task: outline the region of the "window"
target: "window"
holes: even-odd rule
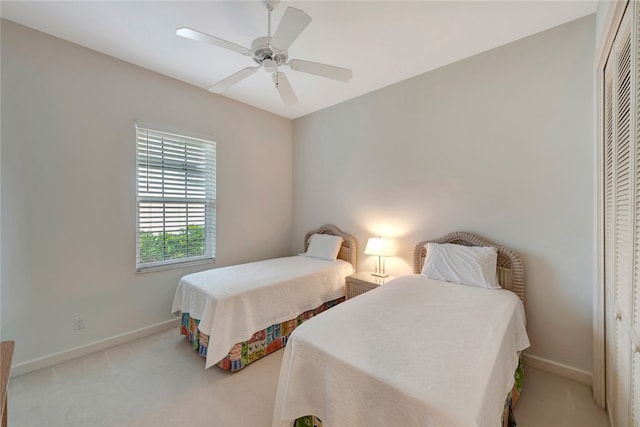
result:
[[[139,124],[136,126],[137,180],[137,214],[136,267],[138,271],[173,264],[215,259],[216,193],[215,169],[216,165],[216,147],[214,142],[150,129]]]

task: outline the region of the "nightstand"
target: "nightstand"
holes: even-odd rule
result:
[[[346,277],[345,282],[345,295],[346,299],[349,299],[373,289],[386,283],[396,277],[391,275],[385,278],[382,278],[374,276],[370,272],[366,271],[367,272],[362,272]]]

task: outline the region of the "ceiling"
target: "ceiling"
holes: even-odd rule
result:
[[[272,12],[272,33],[277,26],[286,8],[292,6],[305,11],[313,20],[288,50],[290,57],[353,69],[352,81],[343,83],[283,68],[300,101],[298,105],[285,107],[271,80],[271,75],[262,69],[228,89],[222,95],[291,119],[305,115],[490,49],[595,12],[597,1],[506,0],[492,1],[473,0],[465,1],[281,1]],[[0,2],[0,14],[4,18],[191,84],[206,90],[218,81],[246,67],[255,65],[252,59],[232,51],[176,36],[176,28],[190,27],[249,48],[253,39],[267,34],[267,11],[260,1],[4,1]]]

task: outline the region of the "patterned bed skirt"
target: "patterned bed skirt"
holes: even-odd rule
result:
[[[247,341],[236,343],[225,357],[217,363],[217,366],[224,370],[235,372],[245,367],[259,359],[268,355],[285,346],[292,331],[301,324],[318,314],[344,301],[344,297],[323,304],[311,310],[306,311],[293,318],[281,323],[271,325],[265,329],[254,333],[252,337]],[[206,357],[210,336],[199,331],[198,327],[200,320],[192,318],[188,313],[182,313],[180,332],[192,343],[193,347],[201,356]]]
[[[513,412],[513,410],[519,399],[522,388],[522,384],[524,373],[523,359],[520,355],[519,363],[514,376],[515,380],[514,385],[505,402],[505,406],[503,411],[501,427],[516,427],[517,425]],[[320,419],[315,416],[310,415],[298,419],[294,422],[293,427],[322,427],[322,423]]]

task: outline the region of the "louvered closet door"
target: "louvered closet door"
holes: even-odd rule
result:
[[[629,414],[632,427],[640,427],[640,281],[640,112],[640,5],[636,2],[632,2],[633,11],[627,14],[633,17],[631,25],[630,23],[632,44],[631,49],[632,64],[631,75],[631,92],[630,97],[633,108],[631,112],[631,127],[634,132],[631,137],[631,145],[633,188],[632,208],[634,220],[633,224],[634,228],[633,238],[634,244],[634,273],[633,280],[629,289],[624,289],[620,296],[621,328],[621,333],[626,335],[627,339],[619,348],[621,364],[630,371],[629,376],[630,407]],[[621,376],[628,373],[620,372]]]
[[[634,345],[637,340],[638,296],[638,284],[640,280],[640,170],[640,147],[637,136],[640,125],[637,112],[640,106],[638,54],[638,19],[633,17],[640,17],[637,4],[631,2],[624,14],[604,70],[603,164],[605,255],[605,310],[606,392],[607,406],[615,426],[625,427],[629,426],[640,427],[640,418],[637,406],[640,368]]]
[[[604,229],[605,237],[604,241],[605,275],[605,316],[606,320],[605,325],[605,370],[607,398],[607,406],[611,409],[614,400],[613,396],[615,372],[615,351],[616,347],[615,336],[615,323],[607,320],[613,317],[615,312],[614,283],[615,276],[613,267],[615,260],[615,207],[615,145],[614,100],[615,91],[613,86],[614,80],[615,65],[610,59],[605,65],[604,80],[604,136],[604,187]]]
[[[615,274],[613,266],[615,261],[615,177],[615,140],[614,103],[614,82],[615,64],[610,57],[605,66],[604,79],[604,121],[603,125],[604,133],[604,169],[604,230],[605,236],[604,243],[605,255],[605,316],[606,320],[605,325],[605,370],[607,398],[607,407],[612,408],[614,399],[612,391],[614,390],[616,342],[615,338],[615,323],[607,320],[614,316],[615,310],[615,303],[614,292]]]
[[[632,226],[632,185],[633,165],[631,153],[632,149],[631,141],[633,136],[631,90],[632,83],[631,74],[632,63],[631,59],[631,14],[627,13],[624,18],[615,48],[616,54],[616,98],[616,156],[615,179],[615,262],[614,266],[615,276],[615,332],[616,350],[614,386],[615,416],[616,426],[629,426],[630,386],[630,364],[629,357],[630,347],[627,324],[629,317],[628,303],[630,299],[633,276],[631,272],[634,249]]]
[[[606,395],[607,405],[613,417],[613,410],[615,400],[613,392],[615,388],[615,377],[616,343],[615,322],[609,320],[615,318],[616,307],[615,302],[615,255],[616,251],[615,226],[615,187],[616,155],[615,144],[616,140],[615,129],[615,98],[614,77],[616,68],[615,57],[610,56],[605,66],[604,79],[604,192],[604,217],[605,221],[604,228],[605,237],[604,241],[605,259],[605,359]]]
[[[640,280],[640,112],[640,3],[632,2],[632,10],[628,15],[632,16],[631,29],[631,56],[632,60],[631,79],[631,91],[630,95],[632,107],[631,116],[631,127],[633,131],[631,137],[631,175],[633,179],[632,210],[633,215],[634,271],[633,281],[628,289],[622,289],[619,306],[620,312],[621,334],[626,337],[619,349],[621,363],[628,372],[621,370],[620,375],[629,375],[630,406],[629,410],[630,424],[634,427],[640,427]]]

